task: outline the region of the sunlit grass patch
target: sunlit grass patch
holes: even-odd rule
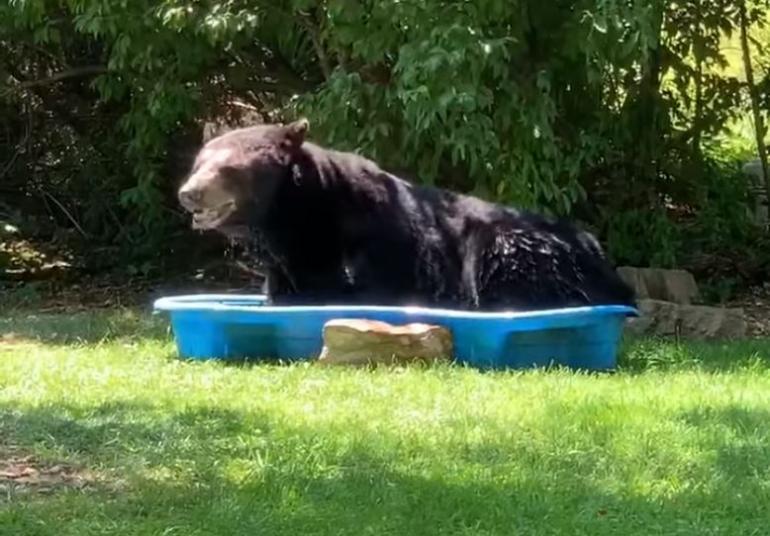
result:
[[[67,464],[95,476],[92,486],[60,486],[45,492],[0,494],[0,534],[38,535],[145,534],[639,534],[762,534],[770,514],[770,356],[767,341],[690,344],[646,340],[625,342],[618,373],[592,374],[563,370],[483,373],[449,365],[368,370],[292,365],[242,365],[178,360],[164,320],[138,313],[117,312],[73,317],[47,316],[0,318],[2,333],[18,333],[23,346],[0,345],[0,448],[30,455],[47,464]]]

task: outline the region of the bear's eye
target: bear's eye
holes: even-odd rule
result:
[[[229,180],[243,180],[244,176],[244,173],[242,169],[232,166],[222,166],[219,171],[220,175]]]

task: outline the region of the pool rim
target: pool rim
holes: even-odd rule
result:
[[[603,305],[570,307],[520,311],[477,311],[419,306],[351,305],[265,305],[268,296],[261,294],[240,294],[202,293],[167,296],[156,299],[153,304],[153,309],[157,312],[213,312],[222,313],[231,312],[268,314],[305,313],[325,313],[356,314],[379,313],[396,313],[458,319],[487,320],[507,320],[589,315],[593,316],[620,315],[628,317],[638,317],[640,313],[637,308],[626,305]],[[229,301],[254,301],[253,305],[219,303]]]

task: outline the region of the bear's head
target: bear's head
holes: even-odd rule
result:
[[[237,129],[216,137],[205,144],[197,155],[189,174],[178,192],[179,203],[192,215],[194,229],[217,229],[247,225],[256,221],[268,211],[279,188],[292,177],[291,161],[304,141],[309,125],[307,120],[301,119],[287,125],[266,125]]]

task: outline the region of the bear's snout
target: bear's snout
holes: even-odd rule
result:
[[[190,187],[186,184],[178,191],[178,198],[181,205],[186,209],[191,211],[200,208],[203,197],[203,193],[200,188]]]
[[[198,229],[214,229],[232,219],[237,209],[234,193],[228,190],[218,174],[205,171],[203,173],[199,172],[191,176],[179,190],[177,196],[180,203],[185,210],[192,214],[193,228]]]

